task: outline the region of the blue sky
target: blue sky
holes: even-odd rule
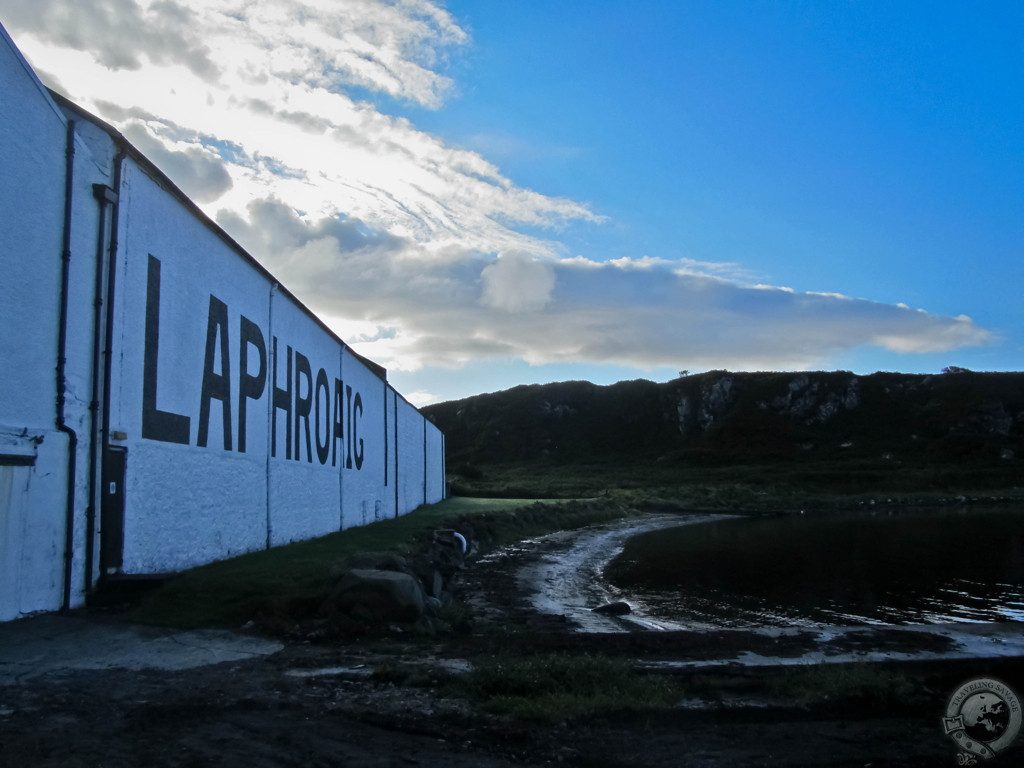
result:
[[[934,371],[951,364],[982,370],[1020,370],[1024,341],[1019,299],[1024,273],[1024,9],[1020,4],[625,2],[410,3],[269,3],[240,33],[226,3],[177,2],[204,23],[177,27],[157,3],[122,1],[116,14],[90,24],[159,24],[189,57],[138,51],[134,68],[113,60],[101,34],[62,32],[54,1],[28,12],[12,0],[0,0],[0,18],[52,84],[112,120],[169,172],[197,182],[193,195],[360,350],[388,365],[395,385],[427,402],[533,382],[582,377],[603,383],[641,376],[663,381],[680,370],[817,368]],[[320,129],[337,164],[327,169],[295,149]],[[189,77],[206,91],[210,110],[180,99]],[[298,7],[325,34],[346,42],[330,47],[298,22]],[[154,83],[166,84],[168,96],[146,103]],[[237,73],[264,72],[262,91]],[[270,121],[258,132],[244,110]]]
[[[1021,4],[745,3],[449,3],[449,7],[471,30],[475,49],[458,70],[459,95],[443,112],[416,117],[422,126],[488,154],[518,183],[588,202],[614,224],[570,228],[560,236],[571,249],[598,258],[645,255],[736,262],[767,282],[813,291],[831,291],[972,318],[1004,339],[991,345],[927,354],[894,354],[878,348],[856,348],[822,358],[821,365],[867,372],[878,370],[933,371],[952,363],[988,370],[1020,369],[1024,342],[1021,306],[1024,266],[1024,8]]]

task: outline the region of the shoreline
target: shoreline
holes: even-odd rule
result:
[[[407,632],[329,640],[291,636],[275,654],[183,670],[91,669],[54,673],[0,687],[0,765],[65,766],[71,753],[79,765],[164,766],[215,764],[230,768],[271,768],[281,765],[342,764],[357,768],[412,764],[432,768],[459,768],[562,765],[583,768],[673,768],[681,763],[728,768],[741,764],[779,767],[953,764],[956,750],[940,729],[948,694],[970,676],[994,676],[1024,692],[1024,645],[1004,641],[1002,658],[942,657],[953,640],[896,627],[883,633],[859,627],[831,638],[827,665],[807,658],[817,648],[815,633],[801,629],[649,631],[627,624],[616,631],[580,632],[568,615],[540,612],[519,576],[523,567],[534,578],[550,577],[553,591],[586,581],[616,546],[638,530],[700,522],[708,519],[663,512],[523,540],[466,564],[461,597],[472,605],[474,624],[465,634],[419,635]],[[566,663],[594,679],[594,670],[621,669],[641,688],[640,708],[620,707],[538,720],[494,711],[492,699],[462,695],[451,684],[489,666],[506,665],[491,682],[500,685],[550,662]],[[578,675],[559,681],[559,694],[585,703],[592,692],[578,687]],[[547,567],[578,545],[583,549],[563,580]],[[670,687],[676,697],[661,707],[643,708],[651,688]],[[888,663],[859,664],[870,645],[882,645]],[[519,695],[543,708],[532,679]],[[958,632],[983,638],[987,628],[959,628]],[[908,644],[916,651],[912,658],[899,655]],[[588,612],[594,592],[577,607]],[[1004,633],[1020,632],[1024,627],[1005,625]]]
[[[621,550],[627,540],[641,533],[735,518],[739,515],[701,513],[693,515],[661,512],[576,530],[560,531],[496,550],[477,561],[486,570],[511,566],[514,582],[523,604],[537,614],[562,622],[565,631],[601,643],[594,635],[655,632],[686,639],[693,658],[679,657],[645,661],[650,667],[693,669],[721,666],[757,667],[884,662],[957,661],[1024,657],[1024,622],[949,622],[930,624],[812,624],[789,627],[768,626],[737,628],[684,624],[646,615],[643,603],[604,581],[602,570]],[[627,600],[634,612],[621,616],[609,616],[593,612],[594,607],[617,600]],[[704,634],[719,641],[726,636],[731,641],[719,644],[719,654],[709,654],[703,643],[693,642]],[[764,640],[770,640],[775,649],[766,652]]]
[[[607,616],[593,611],[597,606],[625,598],[622,593],[603,579],[603,569],[622,549],[627,540],[639,534],[657,530],[719,521],[738,517],[730,514],[701,514],[651,513],[642,517],[575,531],[558,532],[535,540],[545,551],[533,562],[525,565],[519,570],[518,581],[520,587],[533,593],[531,603],[538,612],[566,617],[583,632],[621,632],[639,629],[657,631],[691,629],[679,624],[645,615],[643,604],[636,599],[629,600],[633,612],[622,616]]]

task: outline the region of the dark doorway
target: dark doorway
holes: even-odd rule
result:
[[[103,577],[120,571],[123,563],[125,504],[125,486],[127,451],[123,448],[107,448],[103,463],[101,517],[100,564]]]

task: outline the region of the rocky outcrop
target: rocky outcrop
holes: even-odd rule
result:
[[[716,461],[797,458],[801,460],[888,456],[886,461],[919,460],[961,461],[968,458],[998,463],[1004,448],[1013,452],[1015,463],[1024,455],[1024,373],[977,373],[950,368],[950,373],[923,375],[883,373],[861,376],[849,372],[745,373],[710,371],[661,383],[639,380],[601,387],[582,381],[523,387],[429,407],[425,411],[446,434],[449,464],[460,478],[473,479],[468,473],[486,465],[508,462],[582,463],[675,462],[693,458]]]
[[[698,397],[694,398],[686,395],[679,398],[676,408],[678,431],[685,436],[695,431],[705,432],[721,420],[735,401],[736,395],[733,376],[726,375],[706,382],[701,386]]]
[[[780,415],[789,420],[806,424],[825,424],[841,413],[856,409],[861,403],[859,379],[852,375],[839,384],[811,378],[808,374],[797,374],[790,379],[781,393],[770,399],[757,400],[757,409]],[[679,433],[683,435],[706,433],[729,416],[742,387],[734,375],[721,375],[703,383],[697,397],[682,395],[676,404],[676,422]]]
[[[553,404],[547,400],[543,400],[540,405],[540,413],[546,417],[552,417],[556,419],[561,419],[575,414],[576,410],[569,405],[562,403]]]
[[[793,421],[802,421],[807,424],[824,424],[841,412],[855,409],[860,405],[859,379],[851,376],[838,390],[825,381],[811,379],[807,374],[801,374],[792,379],[788,384],[785,393],[772,399],[770,403],[760,402],[758,407],[769,408]]]

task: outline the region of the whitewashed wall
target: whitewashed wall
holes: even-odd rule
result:
[[[387,457],[385,490],[384,498],[386,517],[397,517],[401,508],[399,504],[397,462],[398,457],[397,426],[397,402],[399,398],[396,392],[391,386],[387,384],[386,393],[385,410]]]
[[[391,441],[385,430],[391,419],[385,408],[385,382],[366,367],[358,357],[346,348],[343,357],[343,371],[346,388],[351,386],[353,393],[347,413],[352,428],[350,441],[351,455],[346,457],[343,490],[344,527],[358,526],[388,517],[387,498],[389,487],[385,485],[385,450],[390,450]]]
[[[37,611],[58,609],[63,603],[69,437],[57,430],[56,383],[68,121],[0,26],[0,162],[5,170],[0,176],[0,332],[0,621]],[[93,300],[94,246],[98,221],[90,183],[104,181],[85,143],[77,135],[72,138],[74,157],[69,275],[69,305],[74,308],[68,326],[64,422],[79,435],[71,541],[73,568],[69,605],[80,605],[84,599],[82,568],[85,543],[86,471],[91,424],[88,407],[91,385],[91,323],[81,312],[91,310]]]
[[[442,458],[435,455],[425,467],[424,432],[427,452],[441,451],[440,433],[399,396],[399,443],[393,442],[394,411],[385,413],[386,383],[287,294],[134,161],[127,160],[121,190],[121,242],[115,298],[117,334],[115,341],[116,373],[112,387],[112,432],[128,434],[120,444],[128,449],[124,572],[133,573],[171,571],[267,546],[287,543],[401,514],[443,495]],[[155,420],[182,434],[144,434],[146,351],[157,340],[156,369],[148,374],[156,380]],[[159,331],[146,338],[147,316],[159,302]],[[247,328],[245,387],[241,387],[243,326]],[[392,491],[396,449],[400,490],[397,508]],[[154,262],[159,261],[159,295],[150,283]],[[246,410],[243,453],[240,412],[243,402]],[[424,471],[436,473],[424,495]]]
[[[399,510],[407,510],[425,503],[424,474],[424,420],[417,410],[403,398],[398,398],[398,450]]]
[[[220,239],[156,183],[131,159],[125,160],[120,197],[120,245],[114,303],[115,325],[110,427],[113,433],[125,433],[128,439],[115,442],[127,448],[124,570],[132,574],[171,570],[263,547],[266,542],[266,412],[247,420],[247,452],[237,452],[238,335],[241,315],[267,328],[269,297],[262,276],[223,245]],[[206,435],[200,435],[201,400],[210,306],[226,306],[227,339],[221,339],[219,326],[214,325],[214,371],[220,372],[220,350],[226,350],[235,370],[229,371],[227,391],[232,400],[228,420],[231,450],[225,450],[222,402],[210,399]],[[144,414],[148,313],[159,308],[159,327],[150,327],[149,351],[158,353],[149,373],[156,395],[148,420]],[[159,293],[147,288],[159,268]]]
[[[443,496],[443,438],[430,423],[209,220],[116,132],[65,102],[56,105],[0,26],[0,207],[0,322],[0,508],[0,620],[84,602],[86,584],[99,578],[100,486],[91,500],[88,478],[94,440],[97,478],[104,447],[99,444],[104,407],[110,422],[110,446],[127,450],[123,573],[139,574],[171,571],[400,514]],[[65,595],[64,578],[69,440],[57,430],[56,379],[67,124],[75,125],[65,422],[78,434],[71,541],[71,591]],[[122,154],[113,296],[104,295],[107,235],[99,233],[100,206],[92,194],[94,183],[113,187],[118,153]],[[89,411],[99,347],[94,341],[94,291],[98,265],[103,313],[113,307],[111,392],[102,393],[102,365],[96,378],[100,411]],[[86,538],[88,507],[97,515],[92,540]],[[92,573],[86,574],[86,551],[91,554]]]
[[[426,503],[435,503],[444,498],[445,490],[444,441],[444,434],[430,421],[424,420],[426,435],[426,447],[424,458],[426,465]]]
[[[273,335],[278,338],[276,369],[279,388],[286,390],[288,347],[292,347],[291,383],[291,426],[286,425],[286,410],[276,409],[277,431],[275,453],[270,459],[271,543],[275,545],[306,538],[341,529],[341,465],[345,445],[333,438],[336,384],[342,375],[341,351],[337,343],[290,300],[278,292],[273,301]],[[322,464],[318,451],[318,436],[327,450]],[[317,378],[326,383],[326,396],[322,385],[317,398]],[[319,428],[317,422],[318,400],[321,414]],[[291,435],[291,446],[286,444],[287,435]]]

